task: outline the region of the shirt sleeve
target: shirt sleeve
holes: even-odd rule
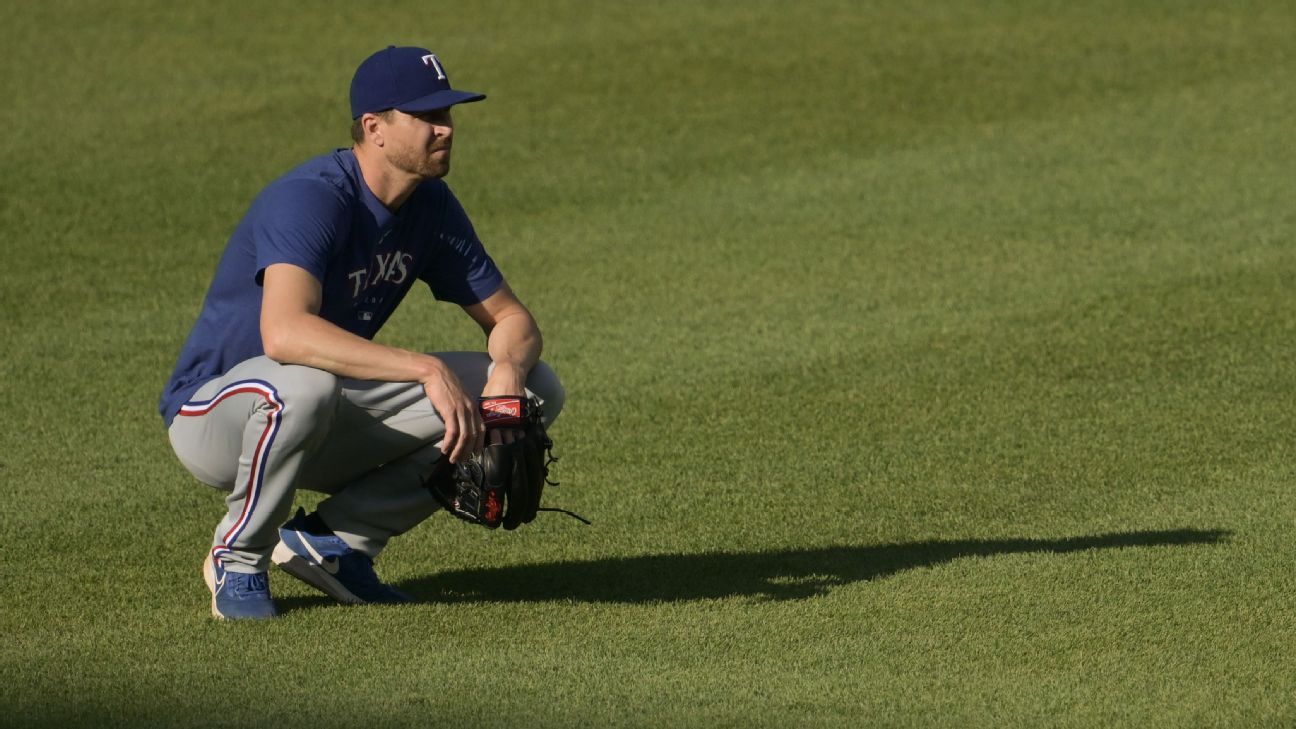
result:
[[[289,263],[304,269],[322,282],[336,243],[343,238],[350,222],[347,207],[332,187],[320,180],[299,179],[285,181],[266,190],[256,202],[251,233],[256,249],[256,282],[261,285],[265,268],[277,263]]]
[[[477,236],[469,219],[461,204],[448,188],[444,188],[445,204],[433,241],[434,251],[419,276],[428,284],[436,299],[465,306],[481,302],[499,289],[503,282],[503,276]]]

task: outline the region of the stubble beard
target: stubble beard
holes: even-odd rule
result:
[[[450,166],[450,159],[448,150],[444,156],[434,157],[431,153],[411,147],[404,147],[391,153],[389,159],[392,165],[402,171],[426,179],[443,177],[448,174]]]

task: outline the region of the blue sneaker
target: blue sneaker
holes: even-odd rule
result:
[[[400,603],[413,601],[410,596],[381,582],[374,571],[372,558],[349,547],[343,540],[332,533],[320,534],[311,533],[306,530],[306,514],[300,507],[295,516],[280,528],[281,540],[272,553],[272,561],[285,571],[318,589],[342,603],[352,604],[375,603]]]
[[[212,594],[212,615],[219,619],[266,619],[275,617],[278,613],[269,591],[267,573],[263,572],[249,574],[229,571],[215,558],[207,556],[204,561],[203,571],[205,583]]]

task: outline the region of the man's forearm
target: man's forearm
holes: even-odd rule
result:
[[[522,394],[527,375],[539,360],[543,345],[540,331],[531,315],[524,311],[503,318],[496,323],[488,336],[487,351],[495,367],[483,393],[489,395]]]
[[[397,382],[422,381],[431,370],[434,358],[428,355],[382,345],[355,335],[315,315],[303,314],[284,324],[276,331],[264,333],[263,340],[266,355],[280,363],[305,365],[355,379]]]

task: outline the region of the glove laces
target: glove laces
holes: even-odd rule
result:
[[[586,525],[593,525],[590,521],[576,513],[565,509],[553,507],[538,507],[536,511],[560,512],[578,520]]]

